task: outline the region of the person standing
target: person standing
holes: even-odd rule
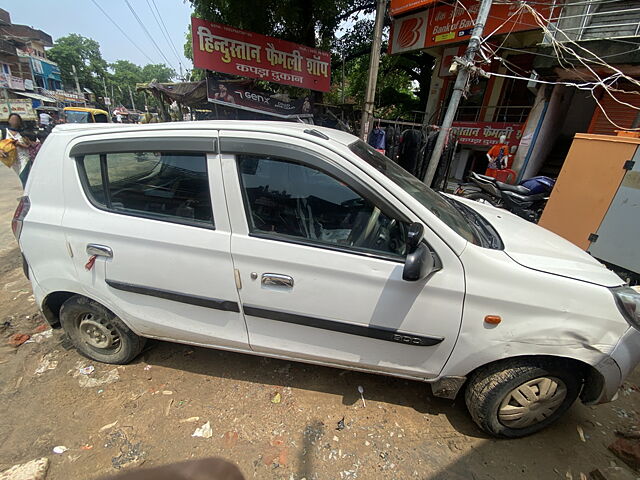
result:
[[[46,112],[44,111],[39,114],[39,123],[41,127],[48,128],[51,124],[53,122],[53,118]]]
[[[24,188],[27,180],[31,165],[29,153],[29,140],[21,135],[23,128],[23,121],[19,114],[13,113],[9,116],[8,123],[8,127],[1,130],[2,139],[14,140],[17,154],[15,162],[11,166],[18,176]]]
[[[491,147],[491,149],[486,154],[488,161],[488,167],[485,173],[486,176],[496,177],[498,171],[507,168],[509,157],[509,147],[504,134],[499,137],[499,143]]]

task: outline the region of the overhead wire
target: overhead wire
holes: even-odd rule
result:
[[[556,30],[561,33],[565,38],[565,40],[559,43],[555,38],[551,38],[551,42],[559,48],[564,50],[587,68],[594,77],[600,79],[600,76],[586,63],[584,58],[580,55],[572,48],[566,44],[571,44],[594,58],[588,59],[594,64],[602,66],[611,70],[621,77],[623,77],[630,82],[640,87],[640,81],[628,76],[617,68],[605,62],[597,55],[576,42],[560,29]],[[544,17],[540,16],[532,7],[527,6],[540,26],[546,34],[550,34],[550,31],[547,26]]]
[[[124,0],[129,9],[135,18],[137,22],[144,32],[148,38],[150,40],[167,64],[169,66],[175,71],[175,67],[168,59],[158,45],[155,40],[151,35],[142,21],[128,0]]]
[[[615,97],[612,92],[640,94],[640,92],[622,90],[613,86],[618,80],[623,79],[640,86],[640,82],[626,75],[620,70],[608,64],[603,59],[630,53],[640,50],[638,43],[619,39],[606,39],[612,41],[635,45],[636,49],[600,57],[574,41],[564,32],[555,26],[553,33],[548,27],[552,19],[558,20],[562,17],[560,12],[557,17],[552,17],[556,7],[562,9],[563,5],[558,5],[556,1],[548,3],[527,0],[520,2],[519,8],[506,19],[489,15],[489,18],[500,19],[503,23],[481,40],[480,55],[486,60],[486,49],[509,70],[515,75],[486,72],[488,76],[498,76],[542,84],[559,85],[565,85],[589,91],[598,106],[609,122],[618,128],[624,129],[611,119],[594,93],[597,88],[602,87],[606,93],[616,102],[634,109],[640,108],[623,101]],[[568,70],[573,69],[575,74],[582,79],[582,83],[555,81],[547,81],[523,76],[508,66],[518,67],[497,54],[502,48],[519,51],[504,45],[515,27],[514,21],[511,29],[505,36],[500,46],[494,49],[486,42],[510,21],[518,13],[517,23],[542,29],[544,33],[549,39],[550,46],[554,49],[555,55],[542,55],[557,59],[562,67]],[[565,53],[571,56],[571,60],[576,60],[582,64],[597,81],[589,82],[575,67],[565,55]],[[588,62],[612,70],[614,74],[602,79],[594,69],[589,67]],[[454,0],[455,4],[442,2],[454,8],[452,22],[455,17],[458,6],[462,7],[470,19],[474,20],[466,6],[459,0]],[[537,4],[551,7],[549,18],[545,18],[529,4]],[[523,9],[528,11],[531,15],[535,24],[523,23],[521,19]],[[573,44],[593,58],[585,58],[578,54],[574,49],[563,44],[565,42]],[[555,36],[559,33],[565,37],[564,42],[558,42]],[[593,4],[589,1],[581,3],[577,2],[569,4],[573,6],[581,4],[587,5]],[[602,0],[598,3],[614,3],[619,0]],[[512,2],[495,2],[495,4],[503,4],[512,5]]]
[[[159,10],[154,0],[146,0],[148,5],[161,32],[177,59],[179,65],[182,66],[182,61],[172,40],[165,23]],[[157,13],[157,18],[151,5],[152,3],[155,10]]]
[[[569,85],[584,90],[588,90],[602,113],[611,124],[620,129],[626,129],[614,121],[608,114],[596,95],[594,91],[600,87],[612,100],[636,110],[640,108],[622,100],[613,95],[612,90],[621,93],[631,93],[613,86],[620,78],[640,87],[640,83],[620,70],[609,64],[592,52],[571,39],[566,33],[559,29],[552,33],[548,26],[549,20],[545,18],[530,5],[523,4],[529,11],[538,25],[549,38],[552,46],[557,53],[557,57],[561,64],[563,59],[570,64],[563,54],[570,54],[572,59],[583,65],[596,81],[579,84],[572,82],[544,81],[537,79],[528,78],[517,75],[506,77],[530,81],[537,83]],[[588,63],[605,67],[615,73],[603,79]],[[575,45],[580,50],[593,58],[585,59],[567,44]],[[559,42],[555,37],[554,33],[563,35],[565,40]],[[503,74],[488,73],[488,75],[499,76],[506,76]],[[640,130],[639,127],[631,130]]]
[[[98,4],[96,0],[91,0],[95,5],[110,22],[121,32],[126,39],[128,39],[131,44],[146,58],[149,62],[153,62],[150,56],[138,46],[120,26],[117,22],[115,22],[111,16]]]

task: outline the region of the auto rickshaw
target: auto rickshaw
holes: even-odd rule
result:
[[[99,109],[82,107],[64,107],[63,113],[66,123],[110,123],[109,112]]]

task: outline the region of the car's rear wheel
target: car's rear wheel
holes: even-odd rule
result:
[[[142,350],[145,340],[134,333],[115,315],[99,303],[80,295],[76,295],[67,300],[61,307],[60,315],[61,325],[78,351],[82,354],[92,359],[103,363],[118,364],[126,364],[135,358]]]
[[[582,374],[569,363],[561,360],[524,360],[514,359],[487,366],[476,371],[470,378],[466,388],[465,397],[467,407],[472,417],[481,429],[494,436],[508,438],[524,437],[543,429],[554,422],[564,414],[577,398],[583,383]]]

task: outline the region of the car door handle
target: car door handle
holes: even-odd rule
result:
[[[294,281],[292,277],[287,275],[272,273],[264,273],[261,277],[261,282],[263,286],[282,287],[289,288],[293,288],[294,284]]]
[[[107,246],[98,244],[91,243],[86,246],[86,253],[91,256],[97,256],[109,258],[113,258],[113,252],[111,248]]]

